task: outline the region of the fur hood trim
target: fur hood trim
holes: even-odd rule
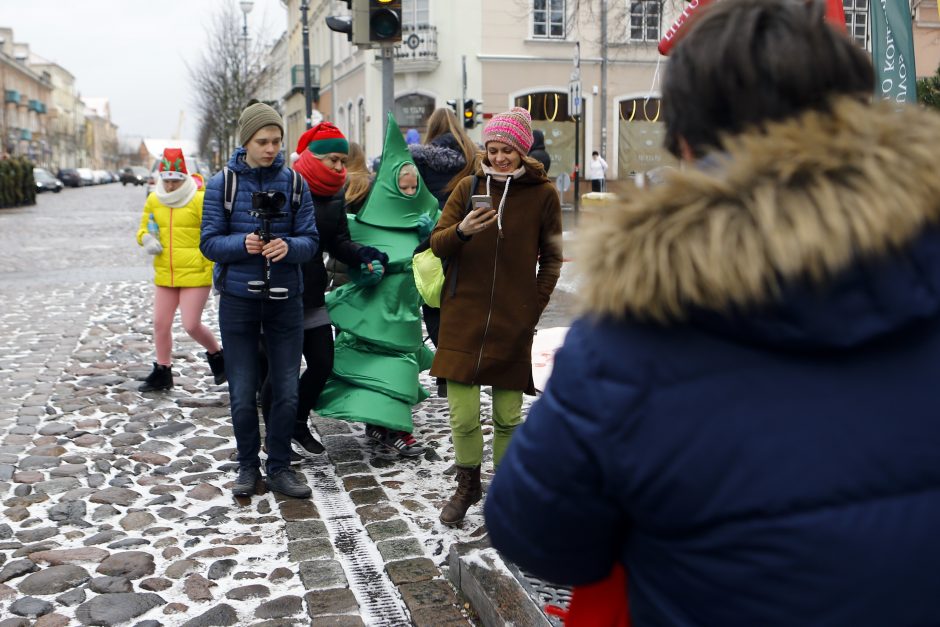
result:
[[[694,311],[744,311],[779,301],[782,286],[801,279],[818,286],[859,260],[875,258],[907,245],[929,225],[940,220],[940,115],[910,106],[896,113],[888,103],[867,104],[841,98],[830,112],[809,112],[797,118],[768,125],[764,133],[747,133],[728,139],[714,169],[685,169],[668,175],[663,184],[602,210],[578,238],[575,254],[582,278],[580,313],[661,322],[685,320]]]
[[[465,166],[466,161],[463,154],[459,151],[446,146],[434,144],[414,144],[408,147],[416,165],[420,167],[426,167],[435,171],[440,171],[459,170]]]

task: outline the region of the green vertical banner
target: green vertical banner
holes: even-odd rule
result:
[[[875,89],[875,97],[900,103],[917,103],[912,28],[912,17],[908,0],[874,0],[870,3],[872,22],[872,60],[874,65],[876,82]]]

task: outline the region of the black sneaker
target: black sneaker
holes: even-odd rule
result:
[[[288,468],[279,471],[274,474],[269,474],[266,481],[269,490],[294,498],[309,498],[312,493],[310,487],[299,479],[294,471]]]
[[[256,494],[256,484],[261,478],[261,474],[259,468],[254,466],[248,467],[240,467],[238,475],[232,488],[232,492],[234,496],[252,496]]]
[[[290,465],[299,465],[303,461],[304,457],[291,448],[289,455],[289,461]]]
[[[314,455],[323,453],[325,450],[324,446],[314,436],[308,432],[300,434],[296,433],[292,439],[292,441],[303,448],[309,453]]]
[[[418,443],[411,433],[400,431],[396,431],[388,430],[383,445],[390,449],[395,451],[400,455],[406,457],[417,457],[424,453],[424,447]]]
[[[367,437],[379,443],[385,444],[385,440],[388,435],[388,430],[383,427],[367,424],[365,432]]]

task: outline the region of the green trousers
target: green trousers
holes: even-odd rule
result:
[[[457,465],[468,467],[475,467],[481,465],[483,454],[483,438],[480,420],[480,386],[463,384],[452,380],[447,380],[447,396],[450,412],[450,422]],[[494,426],[493,447],[494,468],[498,466],[509,444],[513,431],[522,421],[521,413],[523,392],[519,390],[508,390],[493,387],[493,422]]]

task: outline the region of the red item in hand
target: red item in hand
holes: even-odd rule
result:
[[[617,562],[607,578],[596,583],[574,588],[568,610],[552,605],[546,605],[545,613],[562,618],[565,627],[630,627],[626,572],[622,566]]]

